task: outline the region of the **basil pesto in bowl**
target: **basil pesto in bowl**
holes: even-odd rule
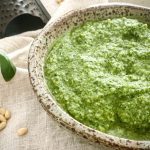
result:
[[[84,137],[96,142],[114,146],[115,148],[126,149],[150,149],[150,65],[150,27],[149,29],[150,9],[141,7],[123,4],[109,4],[103,5],[95,6],[81,10],[74,11],[65,15],[54,22],[47,26],[35,41],[31,47],[29,55],[29,71],[31,82],[42,104],[48,113],[52,114],[60,123],[78,133]]]

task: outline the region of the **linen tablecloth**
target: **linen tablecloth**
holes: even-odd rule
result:
[[[48,116],[42,107],[39,103],[34,93],[29,80],[27,68],[27,61],[28,51],[31,43],[41,30],[37,30],[39,31],[27,32],[16,36],[5,38],[0,40],[0,49],[6,51],[17,67],[17,72],[15,76],[11,81],[6,83],[0,74],[0,106],[4,107],[10,110],[12,114],[11,118],[8,122],[7,126],[4,130],[0,132],[0,150],[112,150],[101,145],[101,146],[93,144],[92,145],[87,142],[87,140],[81,138],[70,131],[59,126],[58,123]],[[53,21],[58,17],[68,11],[75,8],[84,7],[102,2],[107,2],[107,0],[65,0],[62,4],[58,5],[55,0],[42,0],[44,5],[52,17],[51,21]],[[122,2],[129,2],[146,6],[150,6],[150,0],[122,0]],[[27,127],[29,131],[28,134],[22,137],[17,137],[16,131],[22,127]],[[113,2],[116,0],[112,0],[109,2]],[[120,0],[115,1],[120,2]]]

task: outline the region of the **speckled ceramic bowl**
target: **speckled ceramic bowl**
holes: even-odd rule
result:
[[[125,4],[108,4],[104,5],[98,5],[90,7],[85,9],[72,11],[64,15],[54,22],[46,26],[38,37],[33,43],[30,50],[29,55],[29,74],[32,86],[39,99],[39,101],[47,112],[53,116],[60,124],[70,129],[74,132],[88,139],[97,143],[102,143],[108,146],[114,147],[116,149],[121,149],[119,150],[128,149],[137,149],[150,150],[150,141],[137,141],[126,139],[120,138],[110,135],[104,133],[93,129],[88,127],[77,121],[60,108],[56,101],[52,97],[48,90],[44,77],[43,69],[45,54],[46,56],[48,48],[52,43],[52,42],[69,29],[75,26],[77,26],[88,20],[104,19],[120,17],[124,16],[132,18],[136,18],[145,22],[150,23],[150,9],[142,7]]]

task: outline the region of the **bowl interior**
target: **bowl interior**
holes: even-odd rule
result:
[[[45,110],[61,123],[63,125],[71,129],[82,136],[91,140],[99,143],[103,143],[109,145],[113,145],[117,147],[128,148],[135,148],[150,149],[150,141],[137,141],[120,138],[106,134],[96,130],[90,128],[80,123],[74,119],[61,109],[50,93],[46,84],[44,77],[43,69],[44,63],[44,59],[47,54],[48,47],[52,44],[55,39],[56,39],[65,32],[70,29],[74,27],[82,24],[87,21],[92,20],[100,20],[123,17],[133,18],[149,24],[150,20],[150,9],[138,6],[129,5],[125,4],[109,4],[105,5],[100,5],[80,10],[73,11],[64,15],[60,18],[45,27],[39,36],[34,42],[31,47],[29,55],[29,73],[31,82],[35,91],[39,98],[41,104],[44,106]]]

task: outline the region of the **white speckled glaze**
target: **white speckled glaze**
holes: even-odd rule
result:
[[[47,112],[53,116],[60,124],[70,129],[81,136],[90,140],[97,143],[102,143],[106,145],[106,146],[110,146],[121,150],[125,149],[132,150],[140,149],[143,150],[150,150],[150,141],[138,141],[126,139],[121,138],[106,134],[88,127],[77,121],[70,116],[58,106],[56,101],[52,97],[49,91],[45,82],[43,70],[45,54],[46,56],[48,48],[54,40],[67,30],[75,26],[79,25],[88,20],[105,19],[109,18],[113,18],[125,16],[127,17],[136,18],[144,22],[149,23],[150,21],[150,9],[148,8],[133,5],[125,4],[117,4],[106,4],[93,6],[85,9],[79,10],[75,10],[68,13],[58,19],[54,22],[46,26],[42,31],[38,37],[33,43],[30,49],[28,61],[29,69],[29,76],[34,90],[38,97],[39,101]]]

